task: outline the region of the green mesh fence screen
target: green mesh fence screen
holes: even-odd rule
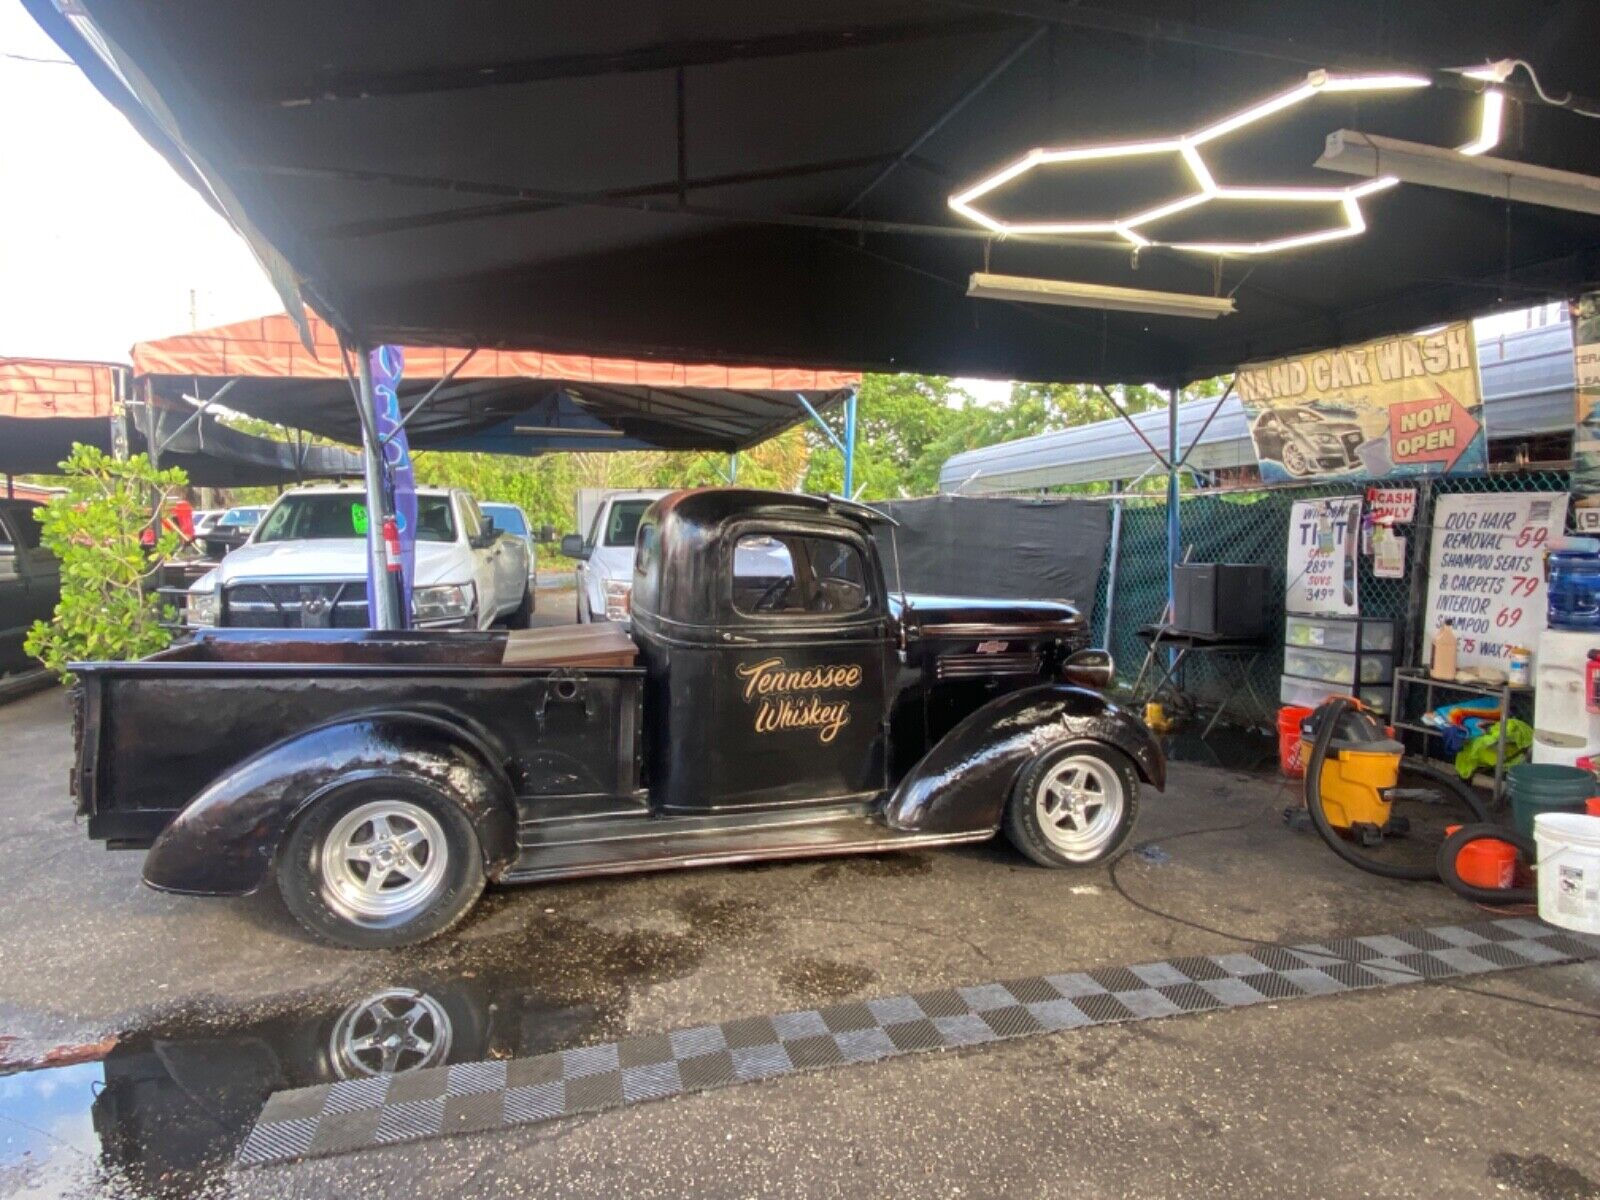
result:
[[[1299,500],[1358,494],[1369,484],[1419,488],[1418,509],[1414,525],[1401,530],[1408,538],[1406,575],[1398,580],[1373,577],[1371,557],[1358,554],[1358,597],[1362,616],[1396,620],[1399,634],[1396,666],[1419,661],[1416,638],[1409,626],[1426,590],[1426,565],[1434,497],[1452,492],[1568,490],[1566,471],[1530,469],[1482,476],[1336,483],[1180,496],[1180,554],[1195,562],[1256,563],[1268,567],[1267,645],[1250,678],[1261,703],[1252,705],[1245,696],[1236,698],[1229,713],[1269,724],[1276,712],[1283,661],[1283,632],[1288,528],[1292,505]],[[1106,642],[1117,661],[1119,686],[1130,686],[1148,649],[1138,634],[1139,627],[1159,621],[1167,602],[1167,508],[1164,495],[1105,499],[1121,509],[1120,537],[1114,536],[1106,564],[1115,571],[1103,570],[1097,591],[1092,627],[1096,642]],[[1216,703],[1232,686],[1210,661],[1198,655],[1186,659],[1182,683],[1185,694],[1202,705]]]

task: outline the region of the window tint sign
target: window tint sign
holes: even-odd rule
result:
[[[1390,337],[1287,359],[1240,367],[1235,387],[1246,413],[1262,476],[1267,481],[1413,476],[1486,470],[1487,454],[1475,339],[1469,322],[1460,322],[1423,333]]]

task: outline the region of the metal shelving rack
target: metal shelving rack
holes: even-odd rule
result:
[[[1432,677],[1426,669],[1395,667],[1390,711],[1387,722],[1394,727],[1432,737],[1442,737],[1442,730],[1416,721],[1404,720],[1403,694],[1408,687],[1420,686],[1425,690],[1424,711],[1431,711],[1438,706],[1433,696],[1437,689],[1499,698],[1502,716],[1499,726],[1492,790],[1493,802],[1497,808],[1502,804],[1506,769],[1506,726],[1512,715],[1511,706],[1515,698],[1532,694],[1533,688],[1525,686],[1513,686],[1508,682],[1500,685],[1440,680]]]

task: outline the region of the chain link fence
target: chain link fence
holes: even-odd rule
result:
[[[1421,657],[1418,632],[1427,586],[1426,572],[1435,498],[1441,495],[1469,492],[1567,491],[1569,474],[1563,470],[1530,468],[1479,476],[1337,482],[1297,486],[1269,486],[1180,496],[1180,556],[1195,562],[1259,563],[1268,569],[1265,649],[1252,670],[1251,685],[1261,701],[1248,716],[1270,725],[1277,703],[1283,659],[1287,545],[1291,510],[1296,501],[1360,494],[1366,486],[1417,487],[1418,503],[1415,522],[1402,530],[1407,538],[1405,575],[1399,579],[1374,577],[1371,556],[1357,554],[1359,607],[1363,616],[1397,622],[1396,666],[1418,663]],[[1113,651],[1120,687],[1130,687],[1148,650],[1139,628],[1161,621],[1167,602],[1167,503],[1164,495],[1105,497],[1113,509],[1113,534],[1098,586],[1092,624],[1095,640]],[[1233,688],[1205,655],[1194,655],[1184,662],[1183,691],[1200,704],[1215,704]],[[1251,707],[1241,695],[1229,712],[1237,721]]]

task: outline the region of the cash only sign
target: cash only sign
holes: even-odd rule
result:
[[[1296,357],[1240,367],[1235,388],[1246,412],[1262,478],[1267,481],[1401,477],[1485,470],[1487,454],[1476,346],[1469,322],[1460,322],[1422,333],[1394,336]]]

